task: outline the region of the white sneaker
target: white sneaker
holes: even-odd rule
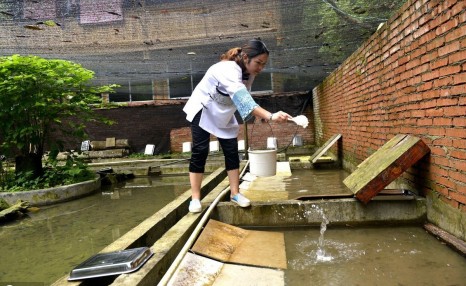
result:
[[[198,213],[202,211],[202,206],[199,199],[194,199],[190,202],[189,207],[189,212],[194,213]]]
[[[240,193],[237,194],[231,198],[231,201],[237,204],[242,207],[249,207],[250,205],[250,200],[245,197],[245,196]]]

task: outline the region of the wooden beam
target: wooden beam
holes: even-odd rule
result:
[[[341,134],[337,134],[333,136],[323,145],[311,156],[310,160],[313,164],[317,162],[318,162],[319,158],[327,152],[333,145],[336,142],[341,138]]]
[[[401,134],[397,135],[385,144],[358,166],[358,169],[348,176],[343,182],[355,195],[362,202],[367,203],[388,185],[419,160],[430,151],[426,144],[420,139],[414,136]]]

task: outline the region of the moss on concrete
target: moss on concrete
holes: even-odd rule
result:
[[[440,199],[440,195],[434,191],[427,195],[427,217],[428,221],[455,236],[466,242],[466,213],[449,205]]]

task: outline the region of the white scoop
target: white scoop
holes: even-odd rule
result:
[[[291,119],[288,120],[295,122],[298,125],[304,128],[306,128],[308,126],[309,122],[307,117],[303,115],[299,115],[299,116],[294,117]]]

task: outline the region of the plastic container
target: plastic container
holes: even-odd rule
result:
[[[270,150],[248,150],[250,174],[261,177],[275,176],[276,172],[277,150],[274,149]]]

